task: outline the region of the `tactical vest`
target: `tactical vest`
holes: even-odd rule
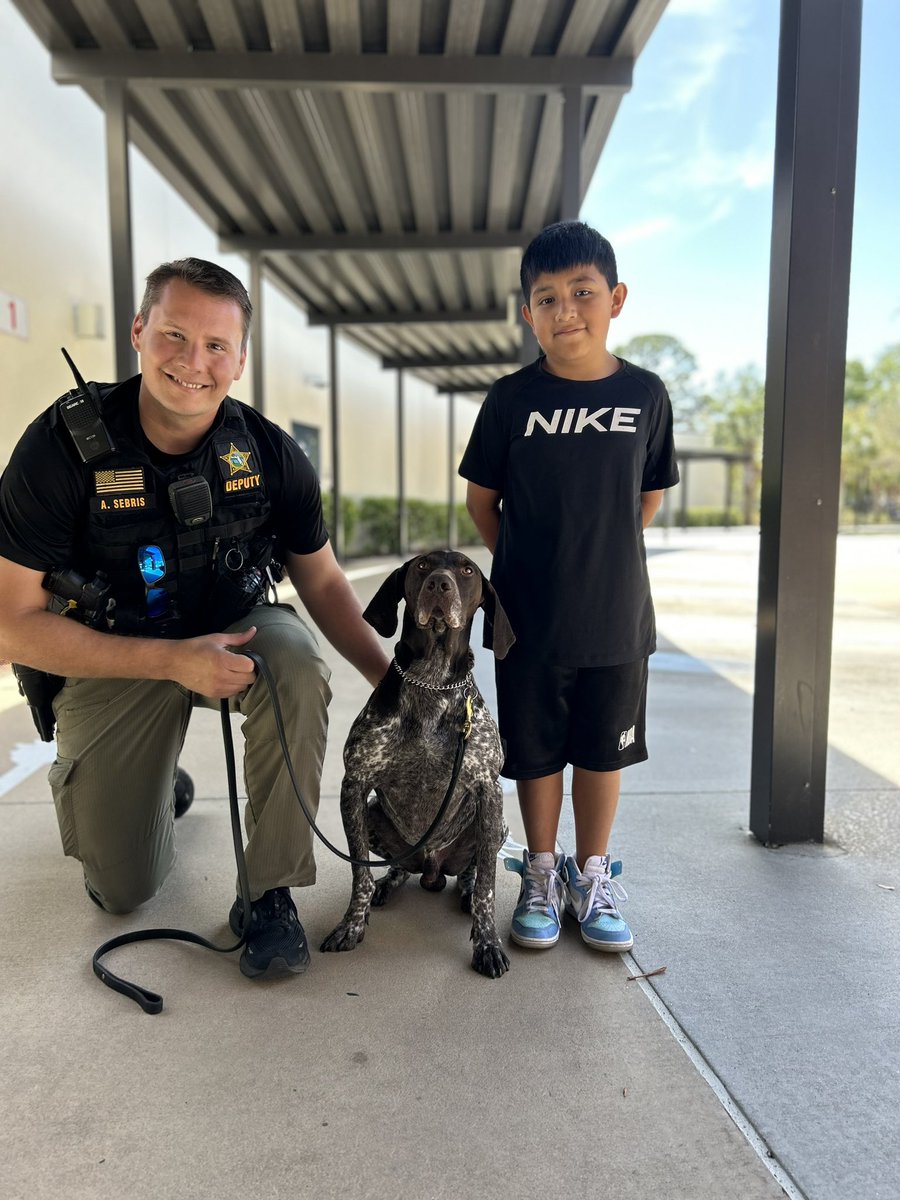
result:
[[[192,454],[180,457],[170,465],[160,466],[122,430],[125,422],[116,419],[115,402],[104,405],[104,420],[114,437],[117,449],[99,461],[81,467],[86,473],[89,510],[82,545],[88,562],[80,565],[89,574],[102,570],[108,576],[116,603],[115,632],[163,636],[188,636],[218,630],[241,614],[231,614],[223,625],[220,614],[210,608],[210,597],[225,572],[239,579],[241,570],[251,567],[273,540],[260,534],[269,521],[272,505],[256,441],[249,431],[239,405],[229,397],[224,400],[224,418]],[[178,520],[169,492],[172,484],[201,475],[210,485],[212,512],[208,521],[193,527]],[[153,545],[161,550],[167,572],[158,583],[169,599],[169,618],[155,622],[148,618],[148,587],[142,577],[138,559],[140,549]],[[104,400],[114,390],[100,388]],[[256,601],[248,599],[245,611]]]

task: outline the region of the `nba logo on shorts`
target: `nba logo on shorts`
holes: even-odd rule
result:
[[[631,728],[621,733],[618,746],[619,751],[622,751],[635,742],[635,726],[632,726]]]

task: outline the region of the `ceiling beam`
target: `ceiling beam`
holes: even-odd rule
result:
[[[454,384],[441,385],[437,387],[438,394],[449,395],[449,394],[462,395],[481,395],[489,391],[495,380],[486,380],[480,383],[471,383],[458,385]]]
[[[410,369],[415,370],[436,370],[493,366],[497,367],[510,365],[519,366],[519,355],[517,349],[506,355],[500,353],[460,355],[454,358],[435,356],[383,357],[381,361],[382,368],[388,370]]]
[[[460,310],[426,312],[413,310],[401,311],[351,311],[327,313],[310,310],[308,314],[308,324],[314,326],[438,324],[459,323],[478,325],[489,323],[509,324],[507,308]]]
[[[80,50],[52,54],[52,77],[58,84],[85,84],[97,80],[122,80],[133,86],[230,89],[257,88],[291,88],[326,90],[360,89],[391,92],[409,89],[432,91],[465,90],[493,93],[511,89],[517,92],[544,93],[577,86],[588,92],[631,90],[634,63],[631,58],[479,55],[471,56],[413,55],[206,51],[189,52]]]
[[[219,237],[219,250],[229,253],[304,254],[351,252],[465,251],[470,250],[482,251],[525,248],[534,236],[534,232],[512,231],[479,231],[466,232],[442,231],[432,233],[412,232],[383,232],[280,235],[226,234]]]

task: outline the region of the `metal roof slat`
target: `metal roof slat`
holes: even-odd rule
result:
[[[332,299],[327,287],[323,287],[309,274],[307,258],[300,262],[291,258],[283,258],[267,263],[267,269],[276,273],[280,271],[286,281],[294,280],[288,284],[296,294],[307,311],[327,308]]]
[[[199,128],[187,96],[180,92],[172,93],[161,88],[153,97],[153,115],[167,131],[176,131],[180,157],[184,163],[181,169],[197,175],[210,196],[210,203],[221,203],[224,211],[230,213],[238,227],[248,232],[263,232],[269,224],[257,203],[252,189],[242,190],[235,180],[235,174],[210,147],[205,130]]]
[[[555,186],[558,193],[562,140],[563,100],[560,95],[543,97],[543,110],[522,215],[522,225],[524,229],[537,231],[549,223],[551,195]]]
[[[352,306],[376,309],[384,306],[384,293],[373,282],[368,273],[360,269],[354,256],[337,256],[330,254],[322,254],[317,261],[320,268],[327,272],[329,277],[337,281],[350,297]]]
[[[389,54],[404,54],[413,55],[419,52],[422,13],[421,0],[387,0],[387,13],[388,31],[387,50]]]
[[[111,10],[105,0],[71,0],[72,6],[79,14],[100,48],[104,50],[128,50],[132,48],[130,40],[116,18],[115,12]]]
[[[414,253],[406,252],[399,252],[396,256],[399,267],[413,294],[416,306],[424,311],[435,310],[439,307],[435,302],[435,285],[427,266],[424,256]]]
[[[402,227],[393,181],[388,164],[388,157],[373,104],[374,97],[369,94],[352,91],[344,95],[343,102],[370,189],[373,206],[377,214],[379,226],[384,231],[399,232]]]
[[[198,175],[190,161],[186,161],[182,149],[169,139],[168,132],[157,123],[157,113],[149,114],[136,99],[131,97],[128,127],[130,141],[173,188],[213,229],[232,227],[232,219],[219,194],[209,187],[209,182]],[[104,101],[102,90],[92,97],[102,109]]]
[[[397,310],[405,310],[414,307],[414,297],[412,292],[394,253],[367,253],[360,256],[367,263],[370,274],[377,278],[384,293],[388,298],[390,305]]]
[[[330,48],[332,53],[344,53],[359,54],[361,50],[361,30],[358,0],[325,0],[325,8]]]
[[[582,169],[583,192],[585,192],[596,169],[622,98],[603,98],[597,97],[588,118],[588,122],[582,147]]]
[[[616,57],[636,58],[643,49],[653,30],[665,11],[668,0],[635,0],[624,27],[613,52]]]
[[[197,0],[201,12],[216,51],[247,51],[246,40],[232,0]]]
[[[474,55],[477,50],[479,34],[483,17],[485,0],[450,0],[444,47],[444,55]]]
[[[261,0],[264,18],[267,26],[269,41],[273,51],[305,51],[305,41],[295,0]]]
[[[314,257],[304,260],[304,276],[325,295],[325,307],[321,310],[329,316],[339,318],[342,310],[358,312],[356,298],[340,276],[329,271],[325,266],[321,257]],[[315,323],[311,314],[310,323]]]
[[[465,281],[468,303],[472,307],[487,307],[489,303],[487,281],[487,256],[480,253],[469,251],[460,252],[461,273]]]
[[[185,93],[186,98],[190,95],[196,109],[206,118],[207,136],[231,171],[233,176],[253,198],[262,216],[263,223],[276,231],[286,232],[296,228],[296,220],[284,207],[282,200],[268,178],[259,156],[259,139],[246,136],[253,124],[244,109],[234,112],[234,97],[231,93],[201,92]]]
[[[156,44],[159,51],[174,51],[187,49],[188,38],[177,17],[171,0],[135,0],[136,5]]]
[[[328,97],[317,97],[301,89],[290,93],[290,100],[297,122],[310,144],[310,152],[316,162],[345,228],[350,231],[361,233],[367,229],[367,222],[352,181],[356,172],[349,170],[346,156],[340,153],[342,145],[346,147],[347,137],[336,129],[327,105],[322,102]]]
[[[474,197],[473,159],[472,151],[475,135],[475,109],[474,96],[470,93],[449,93],[446,98],[447,148],[448,174],[450,186],[450,210],[453,231],[473,229]]]
[[[532,0],[514,0],[509,14],[501,45],[501,54],[510,55],[526,56],[531,54],[543,16],[543,7]]]
[[[430,164],[431,153],[425,94],[405,91],[394,96],[394,100],[408,185],[413,207],[416,231],[436,232],[438,227],[437,214]]]
[[[635,2],[643,4],[644,0],[608,0],[606,11],[596,31],[588,52],[590,56],[612,56],[630,19]]]
[[[487,228],[491,230],[508,227],[510,203],[516,179],[516,170],[522,168],[520,151],[525,114],[525,96],[501,94],[495,99],[487,205]]]
[[[436,283],[443,307],[462,308],[466,306],[466,296],[460,269],[459,259],[458,255],[430,252],[425,257]]]
[[[279,102],[285,97],[249,90],[241,94],[243,105],[270,154],[269,170],[273,188],[277,191],[294,228],[302,222],[315,231],[330,232],[333,228],[333,223],[316,192],[308,171],[303,169],[303,155],[295,140],[298,133],[297,124],[288,122],[285,117],[294,113],[288,104],[289,114],[281,114]],[[276,181],[282,182],[279,188]]]
[[[458,282],[453,278],[452,269],[448,269],[445,255],[419,254],[417,258],[421,264],[421,274],[426,283],[427,306],[437,308],[442,311],[457,310],[463,307],[459,300],[459,291]]]
[[[557,47],[556,54],[560,57],[582,57],[588,54],[597,31],[606,14],[610,0],[575,0],[574,4]]]
[[[509,297],[516,292],[518,286],[520,255],[511,256],[508,252],[500,252],[489,255],[489,270],[492,278],[493,294],[493,302],[498,305],[503,304],[509,305]]]

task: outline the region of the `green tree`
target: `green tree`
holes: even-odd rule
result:
[[[740,470],[742,482],[742,517],[745,525],[755,521],[760,486],[765,385],[759,369],[753,364],[740,368],[731,375],[719,374],[711,394],[705,394],[698,402],[698,423],[711,433],[714,446],[726,450],[749,455],[746,465],[736,464],[734,469]]]
[[[869,373],[869,385],[865,413],[868,433],[874,444],[875,453],[870,457],[870,474],[873,502],[876,511],[890,513],[895,519],[900,513],[900,343],[886,347],[876,360]]]
[[[841,471],[844,504],[857,519],[871,511],[873,507],[872,468],[878,452],[871,424],[871,381],[864,365],[855,359],[847,362],[846,373],[842,438]]]
[[[615,348],[613,353],[657,374],[663,379],[672,402],[675,427],[679,431],[696,430],[697,410],[700,390],[695,380],[698,367],[697,361],[693,354],[674,336],[663,334],[648,334],[634,337],[623,345]]]

